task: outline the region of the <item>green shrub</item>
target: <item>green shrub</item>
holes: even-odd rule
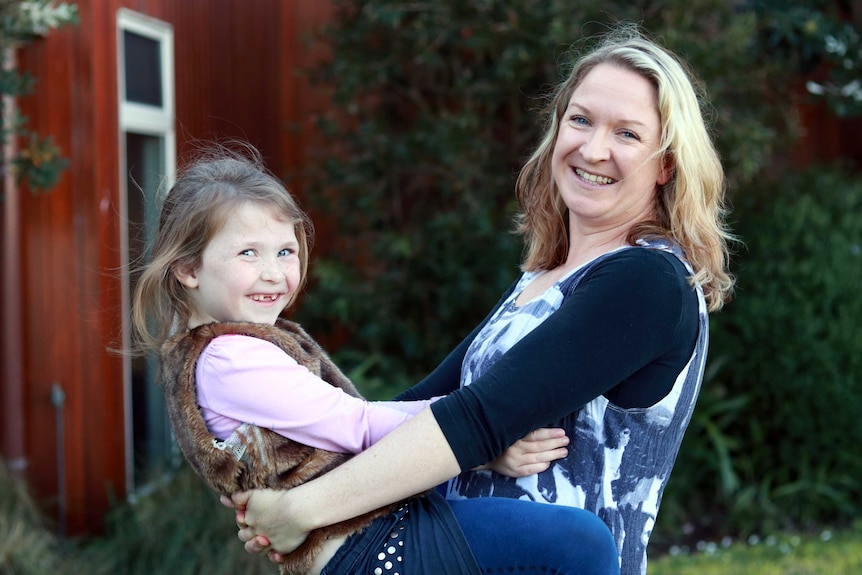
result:
[[[737,229],[748,247],[739,254],[736,269],[738,285],[735,301],[712,319],[711,357],[720,360],[715,374],[707,381],[668,493],[662,513],[677,517],[676,526],[688,521],[724,532],[807,526],[851,519],[862,510],[862,455],[858,443],[862,433],[862,317],[862,183],[857,175],[835,167],[818,167],[791,174],[736,202]]]
[[[568,51],[616,20],[638,21],[691,62],[708,84],[715,109],[719,143],[733,182],[750,181],[766,163],[788,127],[787,99],[768,96],[782,87],[780,68],[752,49],[757,32],[757,16],[719,0],[621,1],[496,1],[450,0],[420,4],[392,0],[376,2],[336,2],[337,20],[325,35],[333,59],[312,74],[332,89],[334,105],[319,119],[328,145],[317,150],[316,169],[308,177],[312,218],[332,222],[327,255],[312,258],[312,283],[298,310],[298,319],[333,349],[343,343],[335,358],[348,370],[358,366],[383,397],[424,375],[485,315],[517,272],[522,242],[511,234],[515,175],[539,136],[541,120],[537,112],[549,88],[567,73]]]
[[[62,559],[60,542],[54,533],[47,527],[39,510],[23,483],[12,476],[8,469],[4,460],[0,457],[0,573],[7,575],[43,575],[47,573],[59,574],[64,572],[73,573],[71,569],[67,571],[60,569],[67,565]]]
[[[177,473],[147,494],[137,496],[135,501],[119,503],[108,515],[106,536],[80,542],[77,559],[88,566],[86,572],[92,575],[110,575],[120,573],[127,575],[149,575],[159,573],[178,575],[198,575],[202,573],[214,575],[270,575],[277,570],[267,559],[246,554],[241,543],[236,539],[236,529],[232,511],[221,506],[217,497],[196,478],[188,466],[184,464]]]

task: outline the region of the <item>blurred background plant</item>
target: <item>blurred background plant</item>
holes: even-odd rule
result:
[[[324,36],[334,55],[329,63],[313,73],[322,86],[332,89],[333,106],[319,119],[328,143],[318,151],[318,169],[310,174],[312,211],[337,225],[325,255],[313,259],[313,283],[298,310],[298,318],[318,328],[315,333],[341,349],[337,358],[348,366],[372,357],[363,374],[389,383],[389,393],[426,374],[484,315],[516,275],[522,242],[510,233],[514,208],[512,191],[517,171],[542,131],[539,111],[550,88],[567,73],[571,50],[585,47],[585,39],[606,29],[609,21],[638,20],[671,48],[680,51],[707,80],[719,142],[733,186],[752,181],[795,131],[792,103],[786,97],[787,69],[753,48],[759,21],[756,13],[719,0],[647,2],[564,1],[450,1],[433,3],[375,2],[336,2],[339,18]]]
[[[249,556],[237,542],[233,513],[219,505],[217,496],[205,488],[188,466],[183,466],[147,493],[138,495],[135,499],[118,503],[108,519],[106,533],[102,537],[77,540],[60,540],[52,526],[44,523],[44,517],[22,483],[9,472],[4,461],[0,458],[0,572],[4,575],[117,575],[151,575],[155,573],[194,575],[205,573],[216,575],[270,575],[277,570],[266,558]]]
[[[45,524],[43,515],[28,493],[24,484],[12,476],[7,467],[4,459],[0,458],[0,573],[7,575],[42,575],[46,573],[59,573],[63,562],[61,542],[49,525]]]
[[[148,492],[139,494],[130,501],[119,503],[108,517],[105,536],[79,542],[71,556],[80,564],[88,565],[87,573],[94,575],[149,575],[157,573],[169,573],[173,575],[197,575],[204,573],[215,575],[271,575],[278,571],[265,557],[248,555],[236,538],[236,528],[233,512],[219,504],[217,495],[206,488],[186,464],[173,473],[165,475],[163,481],[154,485]]]
[[[19,183],[26,182],[32,193],[50,190],[57,182],[68,163],[50,136],[42,136],[27,128],[27,118],[19,113],[14,104],[14,98],[30,94],[35,86],[35,79],[26,74],[19,74],[15,68],[13,54],[15,49],[58,28],[76,23],[78,19],[78,8],[74,3],[49,0],[0,0],[0,84],[0,95],[2,99],[0,106],[0,137],[3,143],[14,137],[20,137],[22,144],[8,165],[0,165],[0,171],[13,170]]]

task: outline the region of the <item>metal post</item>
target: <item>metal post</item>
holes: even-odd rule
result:
[[[65,537],[67,528],[67,501],[66,484],[65,461],[65,441],[64,418],[65,394],[61,386],[58,382],[53,382],[52,387],[51,400],[55,409],[56,425],[57,459],[58,505],[58,521],[59,533],[61,537]]]

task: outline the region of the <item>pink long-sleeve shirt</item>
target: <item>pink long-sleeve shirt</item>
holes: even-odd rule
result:
[[[214,338],[202,353],[196,366],[196,385],[198,402],[208,429],[218,438],[225,439],[243,422],[270,429],[292,440],[314,447],[342,453],[357,453],[367,448],[396,427],[432,403],[435,399],[404,402],[371,402],[351,396],[317,377],[274,344],[254,337],[238,335],[227,335]]]

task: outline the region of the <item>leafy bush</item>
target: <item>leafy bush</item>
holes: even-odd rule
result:
[[[767,528],[803,527],[854,518],[862,509],[862,456],[858,444],[862,429],[862,300],[859,296],[862,273],[862,180],[845,169],[817,167],[792,174],[737,201],[738,230],[748,246],[737,261],[738,289],[735,301],[712,320],[711,356],[721,358],[721,365],[706,385],[667,494],[665,510],[681,523],[692,519],[696,527],[747,532]]]
[[[76,557],[81,563],[87,565],[86,572],[92,575],[106,575],[120,573],[128,575],[150,575],[156,573],[168,573],[178,575],[218,574],[255,575],[271,574],[277,569],[263,557],[249,556],[238,541],[232,513],[220,505],[217,497],[199,481],[187,465],[183,465],[177,473],[145,495],[138,496],[135,501],[119,503],[109,514],[106,536],[81,542]]]
[[[60,571],[66,564],[62,559],[60,541],[48,528],[44,522],[40,512],[23,483],[12,476],[8,469],[4,460],[0,457],[0,573],[8,575],[42,575],[46,573],[72,573],[72,570]]]
[[[682,54],[705,79],[717,110],[715,129],[733,182],[751,181],[770,157],[793,115],[783,113],[791,101],[773,91],[783,71],[752,48],[758,28],[755,13],[734,11],[733,4],[718,0],[623,1],[497,1],[449,0],[420,4],[390,0],[373,2],[336,1],[337,19],[324,36],[333,58],[314,75],[332,91],[334,105],[320,119],[328,144],[317,151],[317,168],[306,180],[312,184],[311,212],[315,220],[332,222],[328,253],[313,259],[313,282],[297,314],[316,336],[341,350],[335,358],[349,369],[357,366],[383,396],[410,382],[425,374],[484,316],[517,272],[521,242],[510,234],[515,176],[542,131],[537,113],[549,88],[568,72],[566,53],[617,20],[640,21],[671,48]]]

